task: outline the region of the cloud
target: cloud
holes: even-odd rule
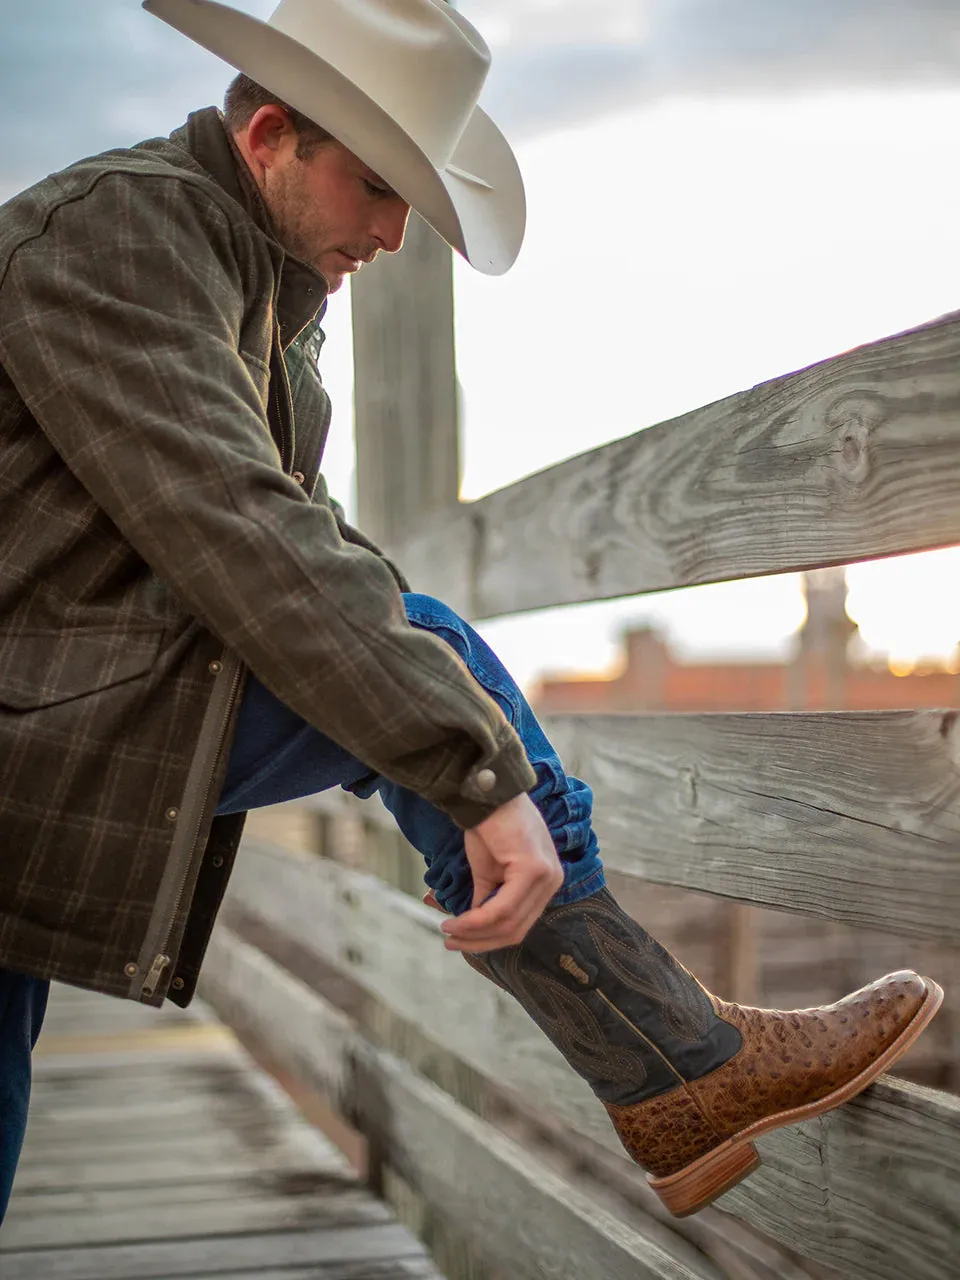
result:
[[[484,103],[511,136],[529,136],[666,96],[765,95],[842,88],[960,84],[960,12],[954,0],[916,0],[908,6],[896,0],[595,0],[589,7],[577,0],[462,0],[460,7],[473,22],[488,27],[495,56]]]
[[[624,110],[650,99],[671,95],[782,93],[820,87],[960,83],[960,13],[953,0],[743,0],[460,0],[459,8],[485,32],[495,52],[484,103],[512,139],[519,140]],[[14,4],[9,0],[0,55],[0,100],[9,137],[19,140],[0,163],[0,198],[84,154],[172,130],[192,108],[219,101],[231,73],[225,65],[141,9],[137,0],[38,0]],[[239,6],[264,18],[274,0],[239,0]]]
[[[81,156],[173,130],[191,109],[219,101],[232,72],[226,65],[144,11],[136,0],[30,0],[5,17],[0,52],[0,101],[8,137],[19,140],[17,156],[8,149],[0,165],[0,198]],[[270,0],[251,0],[242,7],[263,16],[271,10]]]

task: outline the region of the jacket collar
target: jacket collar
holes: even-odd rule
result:
[[[185,124],[171,135],[171,141],[186,150],[246,212],[256,224],[277,246],[283,254],[277,298],[277,315],[282,345],[285,349],[310,322],[321,318],[325,310],[328,288],[325,278],[316,270],[286,252],[278,242],[273,221],[243,158],[224,128],[220,112],[213,106],[191,113]]]

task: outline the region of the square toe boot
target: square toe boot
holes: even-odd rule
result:
[[[647,1171],[648,1181],[674,1216],[690,1215],[728,1190],[760,1166],[752,1140],[764,1132],[820,1114],[853,1098],[906,1051],[935,1014],[944,996],[938,984],[907,971],[891,974],[829,1006],[788,1012],[744,1007],[714,998],[604,890],[579,902],[548,909],[519,946],[464,957],[471,965],[515,997],[602,1101],[628,1154]]]

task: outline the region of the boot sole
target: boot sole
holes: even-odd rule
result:
[[[924,1001],[910,1022],[890,1046],[862,1072],[842,1086],[817,1101],[770,1115],[754,1123],[678,1172],[658,1179],[648,1174],[647,1181],[674,1217],[685,1217],[708,1205],[753,1173],[762,1164],[752,1140],[769,1131],[821,1115],[853,1099],[908,1050],[936,1014],[943,1000],[943,990],[936,982],[923,977],[927,993]]]

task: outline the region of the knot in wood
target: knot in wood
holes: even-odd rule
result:
[[[682,766],[679,771],[679,778],[681,794],[684,801],[691,809],[696,809],[698,802],[698,778],[696,766]]]
[[[862,392],[842,396],[829,405],[825,415],[826,422],[839,436],[839,470],[846,479],[858,483],[866,479],[870,468],[870,454],[869,445],[872,432],[883,423],[886,417],[886,407],[882,398],[874,393]]]
[[[854,470],[862,457],[864,444],[860,435],[851,433],[844,438],[842,449],[842,456],[844,464],[848,470]]]

